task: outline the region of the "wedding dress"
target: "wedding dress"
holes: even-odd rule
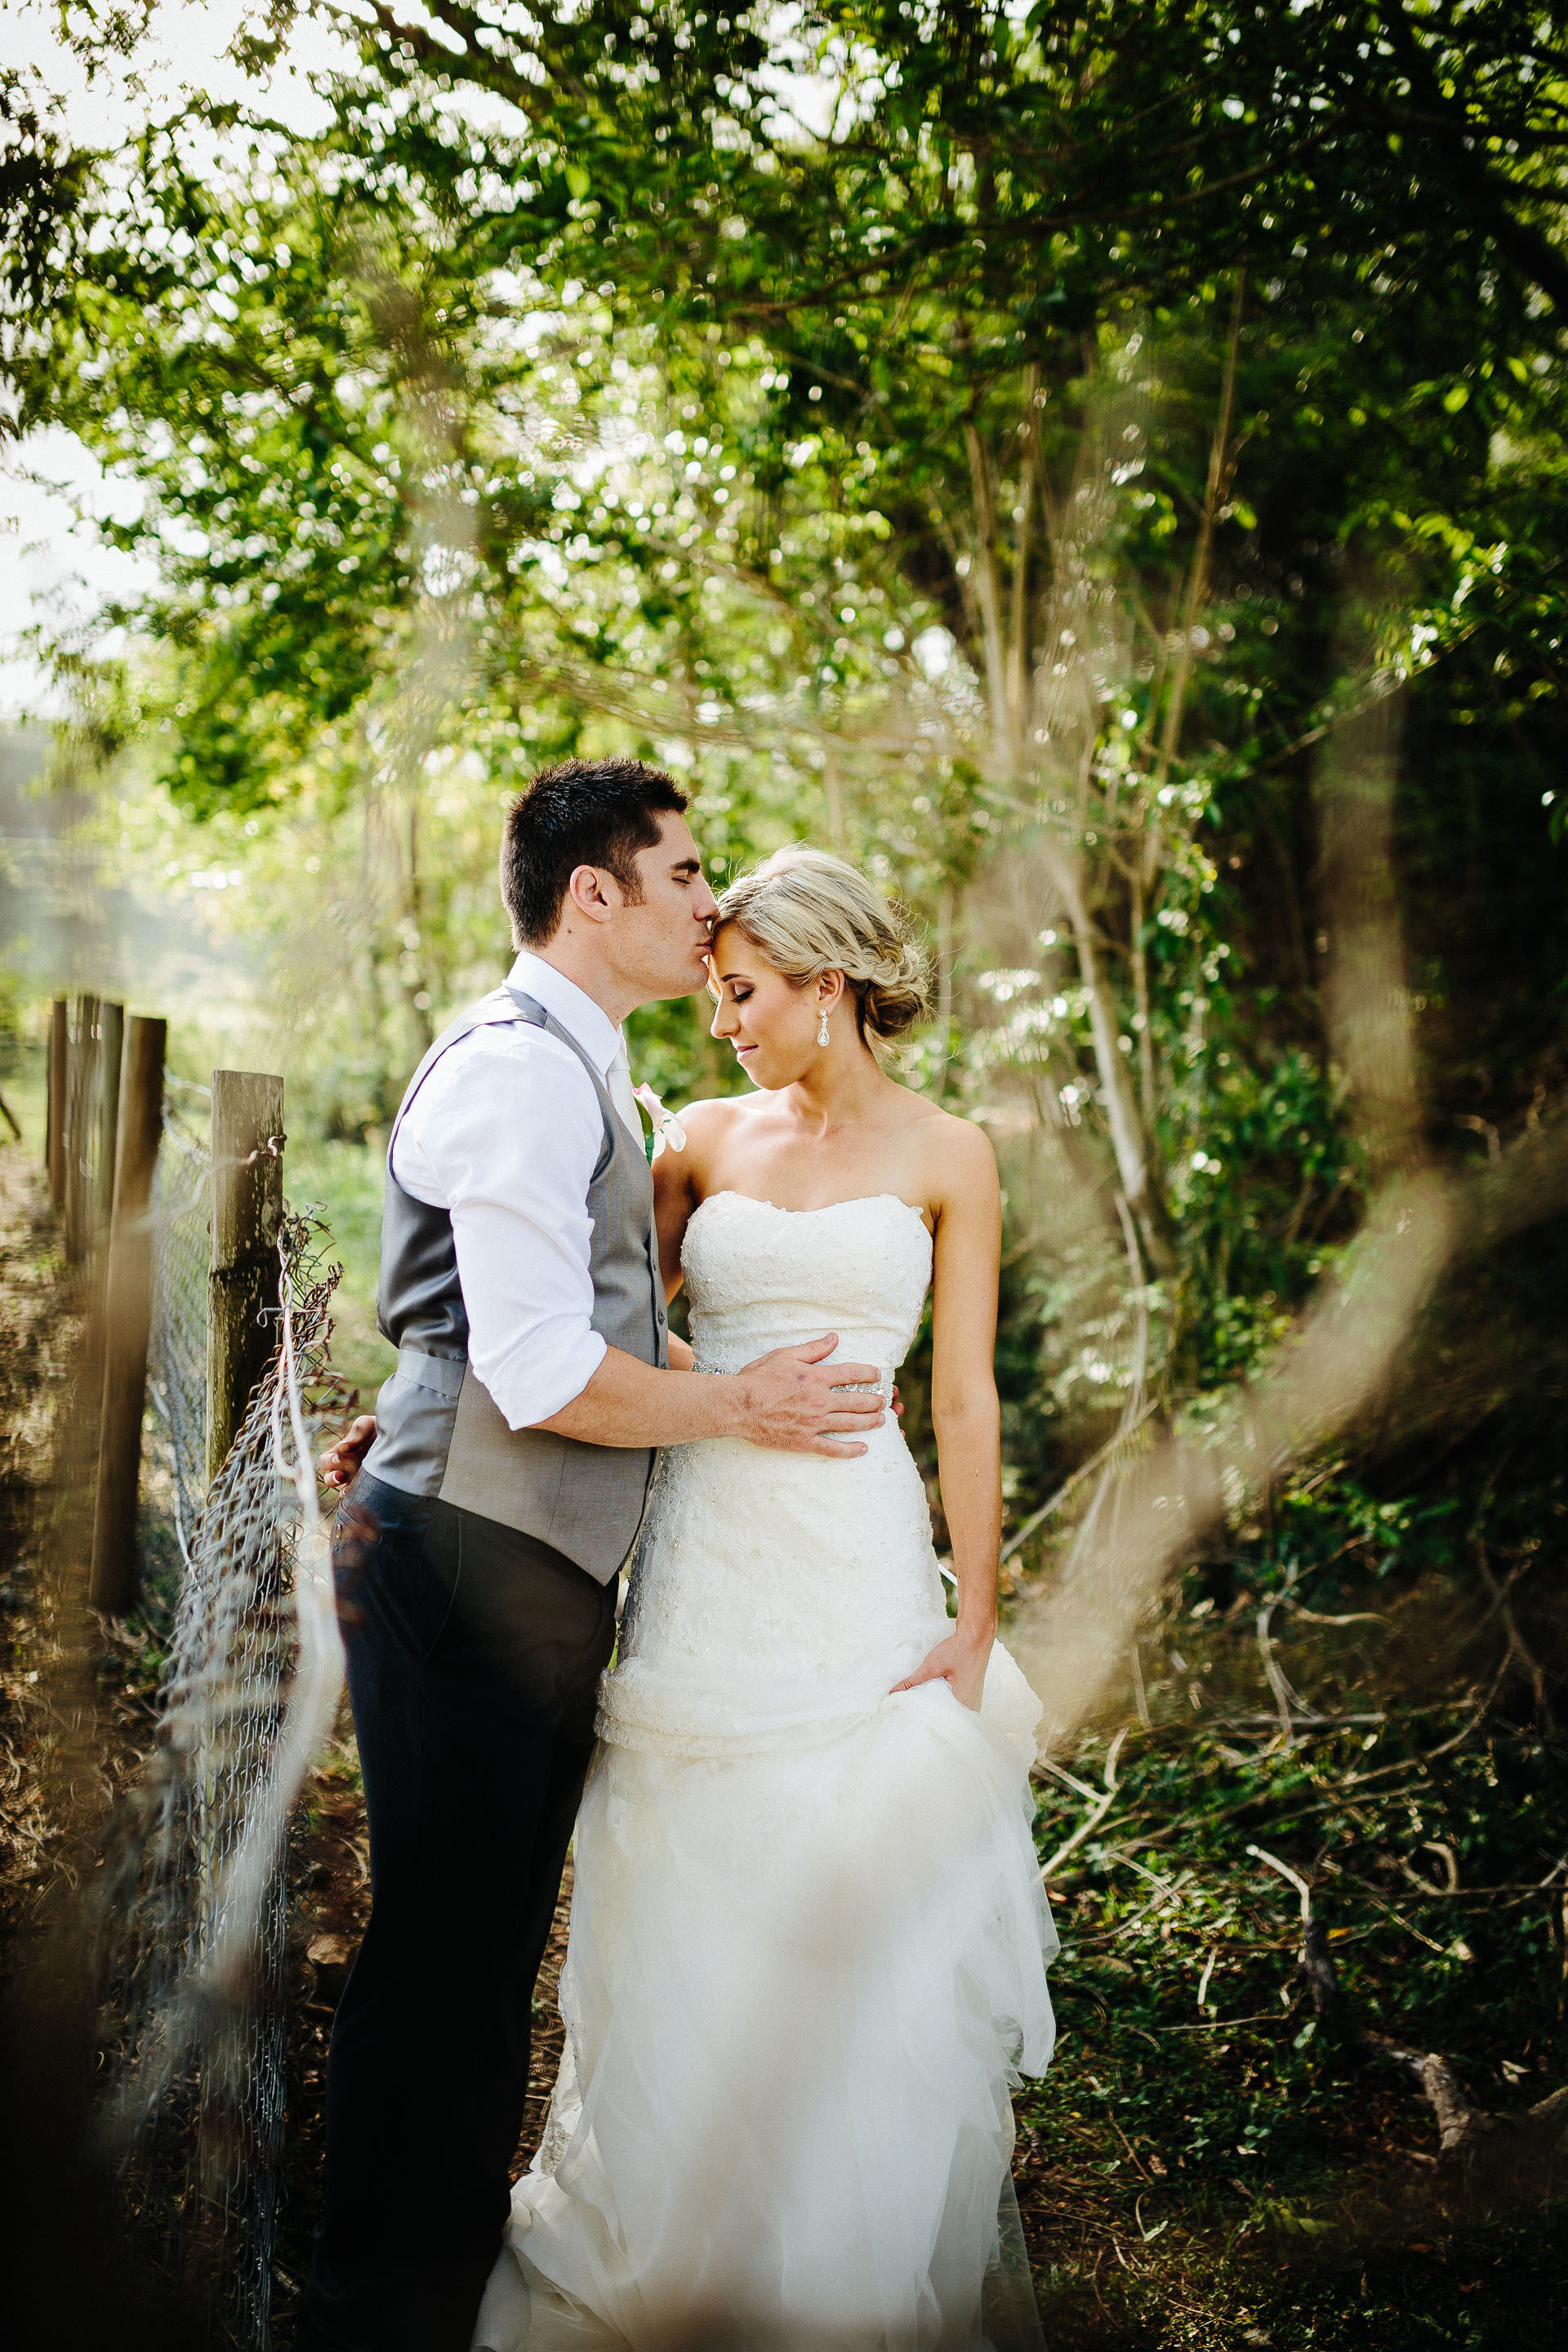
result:
[[[1010,2186],[1011,2084],[1047,2067],[1054,2036],[1045,1969],[1057,1947],[1032,1849],[1028,1780],[1038,1706],[1005,1649],[993,1651],[978,1714],[939,1682],[889,1696],[949,1629],[922,1480],[891,1413],[858,1459],[783,1454],[721,1439],[668,1450],[661,1457],[615,1668],[602,1685],[599,1752],[579,1815],[569,1952],[560,1992],[567,2047],[541,2153],[521,2180],[474,2342],[492,2352],[688,2344],[717,2325],[744,2341],[911,2352],[1040,2341]],[[730,1372],[773,1348],[837,1331],[842,1358],[878,1365],[887,1390],[920,1324],[932,1247],[920,1213],[891,1194],[799,1213],[721,1192],[691,1217],[682,1257],[699,1369]]]

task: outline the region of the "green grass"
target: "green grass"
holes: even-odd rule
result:
[[[42,1168],[47,1115],[47,1060],[42,1049],[29,1045],[21,1049],[18,1065],[0,1076],[0,1092],[23,1131],[23,1142],[17,1145],[9,1127],[0,1118],[0,1141],[7,1148],[23,1151]]]
[[[344,1269],[335,1298],[331,1360],[333,1370],[358,1388],[362,1410],[373,1410],[377,1389],[394,1369],[396,1354],[374,1328],[384,1167],[383,1150],[353,1143],[291,1135],[286,1150],[285,1182],[289,1202],[296,1210],[315,1209],[331,1235],[328,1255]]]

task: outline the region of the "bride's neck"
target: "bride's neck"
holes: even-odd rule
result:
[[[825,1055],[819,1064],[794,1083],[788,1090],[799,1118],[824,1131],[844,1128],[864,1115],[877,1095],[889,1083],[869,1050],[858,1043],[840,1055]]]

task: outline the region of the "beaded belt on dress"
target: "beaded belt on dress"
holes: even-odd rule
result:
[[[896,1376],[896,1368],[879,1368],[877,1380],[871,1381],[846,1382],[837,1384],[845,1393],[879,1391],[890,1406]],[[696,1372],[716,1376],[726,1376],[726,1367],[699,1358],[694,1360],[693,1369]],[[744,1365],[735,1365],[733,1373],[744,1369]]]

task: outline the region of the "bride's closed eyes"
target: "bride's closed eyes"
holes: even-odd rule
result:
[[[708,984],[708,994],[717,1005],[727,1001],[737,1005],[743,1003],[754,993],[755,983],[750,977],[740,974],[719,973],[710,957]]]

